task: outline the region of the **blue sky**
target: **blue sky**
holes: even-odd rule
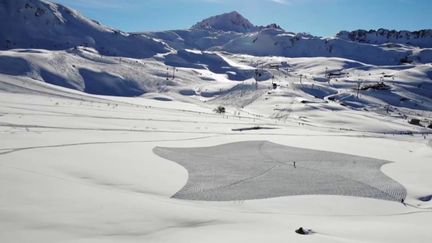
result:
[[[303,32],[324,36],[332,36],[340,30],[369,29],[383,28],[403,30],[412,30],[432,28],[432,0],[426,0],[103,0],[102,0],[53,0],[76,9],[86,16],[99,21],[106,25],[126,31],[148,31],[182,29],[188,28],[197,22],[207,17],[235,10],[239,12],[254,24],[261,25],[276,23],[288,31]]]

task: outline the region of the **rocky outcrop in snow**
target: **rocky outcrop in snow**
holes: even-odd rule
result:
[[[243,17],[242,15],[235,11],[232,12],[223,14],[211,17],[204,20],[198,23],[191,28],[194,29],[206,29],[224,31],[231,31],[244,33],[256,31],[257,27],[253,25],[250,21]]]
[[[337,34],[337,37],[346,40],[363,43],[376,44],[380,44],[393,43],[409,45],[416,46],[424,48],[432,48],[432,29],[427,29],[416,31],[401,31],[382,29],[376,30],[357,30],[349,32],[347,31],[342,31]]]

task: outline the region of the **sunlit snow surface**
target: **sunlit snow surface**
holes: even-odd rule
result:
[[[381,172],[379,167],[390,162],[375,159],[344,154],[284,146],[264,141],[246,141],[210,147],[194,148],[166,148],[158,147],[154,149],[155,153],[163,157],[177,162],[185,167],[189,173],[188,183],[173,197],[183,199],[218,201],[260,199],[293,195],[322,194],[367,197],[388,200],[400,200],[406,196],[406,191],[404,187]]]

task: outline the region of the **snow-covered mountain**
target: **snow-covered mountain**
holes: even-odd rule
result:
[[[52,50],[63,50],[71,48],[75,46],[82,46],[93,47],[100,53],[104,55],[143,58],[150,57],[158,53],[164,53],[169,51],[169,47],[163,43],[143,34],[131,34],[112,29],[102,25],[97,22],[84,17],[74,10],[66,7],[62,5],[42,0],[2,0],[0,3],[0,50],[20,48],[36,48]]]
[[[196,49],[203,51],[221,51],[258,56],[311,57],[336,57],[345,58],[376,65],[392,65],[411,62],[424,63],[432,62],[432,50],[431,31],[425,30],[414,32],[399,32],[382,30],[366,32],[362,31],[348,32],[340,32],[336,37],[324,38],[302,33],[294,33],[285,31],[276,24],[265,26],[255,26],[238,12],[232,12],[208,18],[196,24],[187,30],[179,30],[145,33],[125,33],[102,25],[95,21],[85,18],[76,11],[61,5],[42,0],[5,0],[0,3],[0,49],[31,48],[38,48],[52,50],[64,50],[77,46],[84,46],[93,48],[103,55],[142,58],[150,57],[160,53],[166,53],[171,50]]]
[[[354,42],[338,38],[326,38],[318,37],[307,34],[286,32],[280,29],[269,28],[265,28],[257,32],[247,34],[233,40],[222,46],[213,48],[213,50],[220,50],[233,53],[247,54],[257,56],[267,56],[271,55],[275,56],[294,57],[337,57],[350,59],[374,65],[393,65],[405,62],[409,62],[428,63],[432,61],[432,49],[419,49],[418,47],[395,44],[374,45],[370,44]]]
[[[254,26],[250,21],[234,10],[233,12],[223,14],[211,17],[204,20],[198,23],[191,28],[194,29],[202,29],[220,31],[229,31],[240,32],[245,33],[255,31],[258,27]]]
[[[341,39],[353,41],[363,43],[378,44],[395,43],[416,46],[423,48],[432,48],[432,29],[427,29],[416,31],[401,31],[382,29],[377,30],[357,30],[349,32],[347,31],[343,31],[339,32],[336,36]]]
[[[0,52],[0,73],[4,75],[24,77],[93,94],[123,96],[139,96],[151,93],[162,93],[196,99],[203,99],[242,107],[263,98],[266,89],[275,83],[289,83],[286,87],[302,90],[294,94],[300,97],[318,99],[322,102],[331,99],[348,107],[361,108],[382,107],[387,104],[410,109],[429,110],[432,106],[430,90],[432,74],[432,49],[404,44],[387,43],[381,44],[361,43],[342,37],[325,38],[303,33],[294,33],[286,31],[276,24],[265,26],[255,26],[237,12],[220,15],[204,20],[189,29],[146,33],[125,33],[111,29],[84,17],[75,11],[61,5],[39,0],[7,0],[0,3],[0,37],[1,49],[7,49]],[[359,99],[354,95],[359,79],[363,83],[369,98]],[[379,81],[393,82],[385,86],[388,90],[375,92],[368,89]],[[341,73],[335,81],[326,77],[327,72]],[[309,81],[303,79],[298,77],[309,77]]]
[[[335,57],[346,58],[374,65],[391,65],[414,62],[421,63],[428,63],[432,61],[432,44],[427,31],[411,32],[412,38],[419,36],[413,43],[399,39],[382,39],[373,42],[354,40],[348,37],[352,35],[340,33],[335,37],[328,38],[313,36],[309,34],[288,32],[276,24],[265,26],[255,26],[237,12],[231,12],[206,19],[198,23],[188,30],[181,30],[146,33],[153,37],[162,40],[177,50],[190,49],[221,51],[258,56],[310,57]]]
[[[268,29],[283,30],[280,26],[274,23],[266,26],[255,26],[237,12],[232,12],[230,13],[224,14],[209,18],[198,23],[186,30],[175,30],[156,32],[150,32],[145,34],[154,38],[162,40],[170,46],[177,50],[188,49],[196,49],[204,51],[218,48],[227,44],[232,41],[251,33],[257,32],[264,29]]]

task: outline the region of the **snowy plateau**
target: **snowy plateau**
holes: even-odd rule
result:
[[[155,32],[128,33],[108,27],[65,6],[44,0],[0,0],[0,243],[99,242],[225,242],[405,242],[428,243],[432,241],[432,30],[407,31],[373,30],[342,31],[333,37],[319,37],[304,33],[292,33],[275,24],[256,26],[236,11],[208,18],[187,29]]]

